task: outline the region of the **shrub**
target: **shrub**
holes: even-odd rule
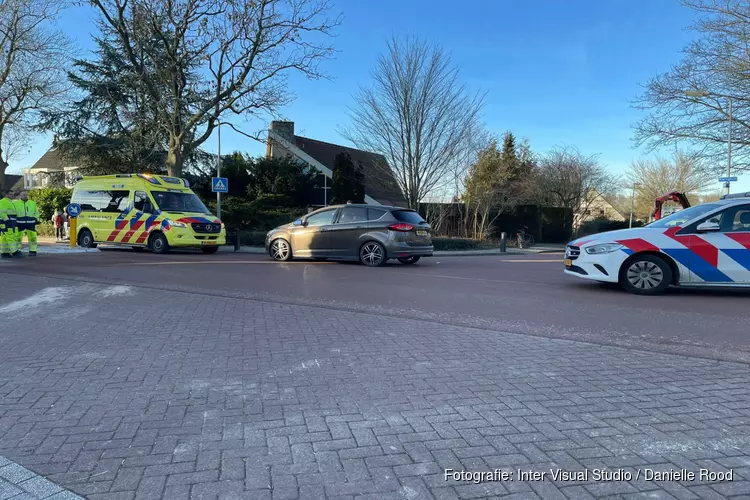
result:
[[[492,248],[495,246],[490,242],[470,239],[438,237],[432,239],[433,245],[435,251],[455,251],[476,250]]]
[[[36,225],[36,229],[38,236],[51,237],[55,237],[55,230],[53,225],[51,222],[42,220],[39,224]]]
[[[578,238],[602,232],[618,230],[623,229],[627,229],[629,225],[629,221],[616,221],[601,217],[583,223],[577,232],[576,237]],[[638,221],[633,221],[633,227],[640,227],[644,224]]]
[[[71,201],[72,190],[68,188],[43,188],[30,190],[28,192],[29,199],[34,200],[37,204],[40,214],[40,221],[51,221],[52,215],[57,209],[63,210]]]

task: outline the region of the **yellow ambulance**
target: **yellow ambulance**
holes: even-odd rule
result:
[[[186,247],[199,247],[204,253],[213,254],[226,242],[225,225],[212,214],[190,188],[187,179],[147,174],[118,174],[113,175],[79,177],[74,187],[71,202],[80,205],[81,212],[77,219],[77,241],[79,246],[93,248],[100,244],[147,248],[156,253],[167,253],[171,248]]]

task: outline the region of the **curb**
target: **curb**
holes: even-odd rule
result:
[[[522,255],[548,253],[555,253],[562,252],[565,250],[557,250],[553,249],[545,250],[532,250],[534,249],[522,250],[512,249],[505,252],[493,249],[487,250],[446,251],[437,251],[433,252],[433,257],[483,256],[494,255]],[[246,246],[241,247],[239,251],[235,252],[232,246],[225,245],[219,248],[219,252],[224,253],[237,253],[262,254],[266,253],[264,247]]]

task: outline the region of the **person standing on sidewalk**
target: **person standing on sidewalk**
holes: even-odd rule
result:
[[[52,222],[55,229],[56,242],[63,241],[65,237],[64,224],[62,213],[58,208],[52,218]]]
[[[36,256],[38,248],[36,226],[38,223],[38,209],[36,204],[33,200],[29,200],[26,190],[20,192],[18,199],[14,200],[14,204],[16,208],[18,223],[18,243],[19,251],[22,247],[24,235],[28,239],[29,256]]]
[[[13,190],[7,190],[4,197],[0,201],[0,217],[4,222],[5,227],[0,242],[2,258],[18,257],[22,256],[20,249],[17,245],[17,221],[16,208],[13,201],[14,195]]]

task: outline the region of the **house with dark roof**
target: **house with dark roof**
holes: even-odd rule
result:
[[[7,189],[11,189],[15,191],[19,191],[24,188],[23,179],[22,175],[5,174],[4,185],[0,186],[3,190]]]
[[[355,164],[360,163],[363,168],[365,176],[365,202],[369,204],[394,206],[405,206],[405,200],[391,169],[383,155],[339,145],[316,140],[294,134],[294,122],[286,121],[272,121],[268,130],[267,149],[266,153],[267,157],[276,157],[291,156],[317,170],[323,177],[323,189],[325,193],[330,189],[335,158],[341,152],[349,153]],[[330,195],[326,194],[322,197],[324,205],[330,199]]]
[[[32,189],[50,187],[67,187],[72,188],[74,184],[74,180],[77,175],[78,166],[71,164],[62,158],[57,148],[57,140],[55,137],[51,148],[31,167],[23,170],[24,186],[25,189]]]

